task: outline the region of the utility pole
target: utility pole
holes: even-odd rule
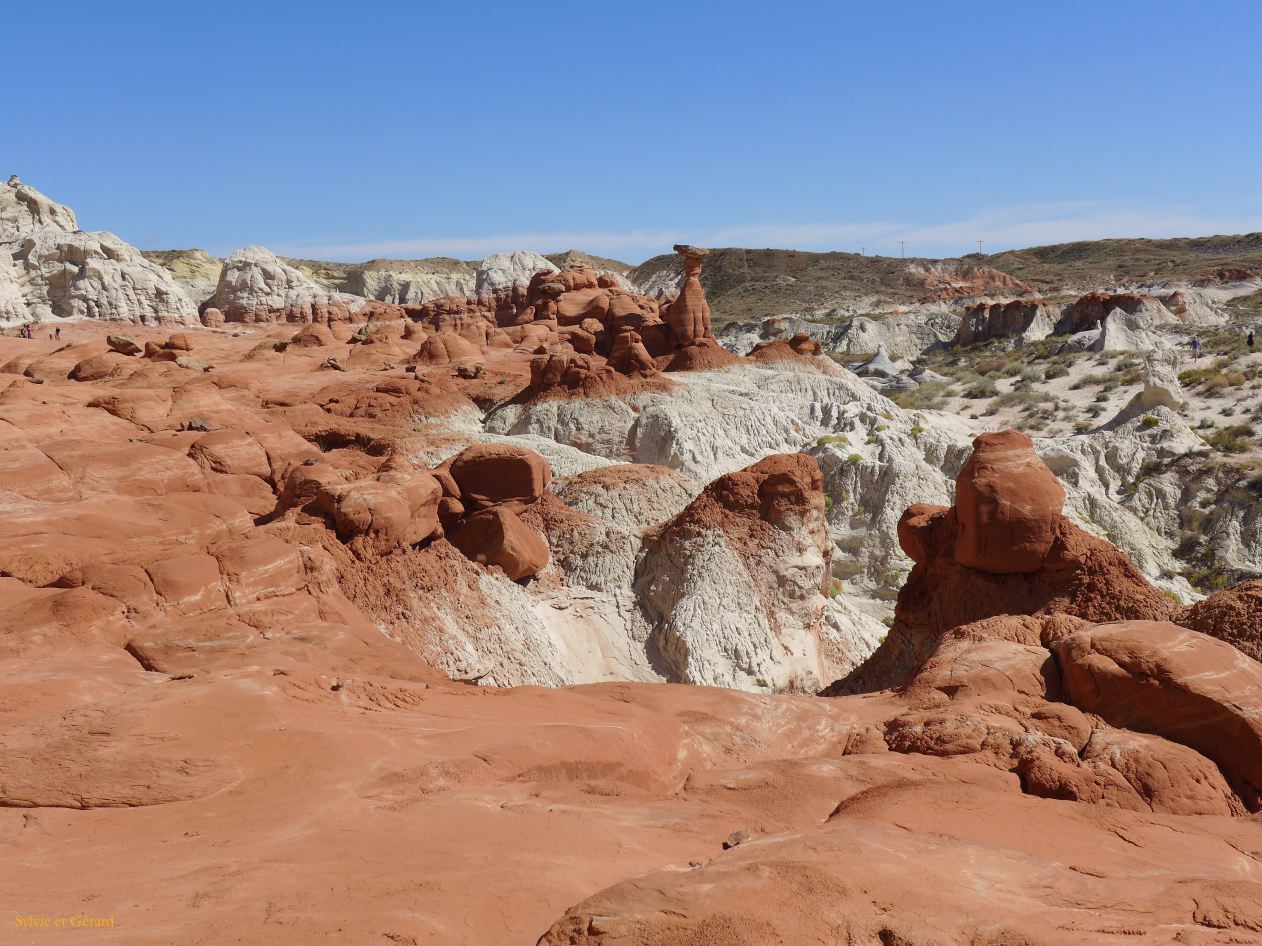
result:
[[[865,256],[865,247],[861,247],[861,256]]]
[[[982,246],[985,240],[978,239],[976,242],[978,246],[978,254],[982,256]]]
[[[900,240],[900,256],[905,259],[905,248],[906,240]]]

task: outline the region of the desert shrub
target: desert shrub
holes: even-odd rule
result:
[[[817,438],[815,442],[817,446],[828,446],[843,447],[848,445],[848,440],[844,435],[836,434],[831,435],[823,435]]]
[[[857,453],[851,453],[847,459],[851,462],[862,462],[864,458],[861,454]]]
[[[1139,424],[1143,428],[1152,428],[1157,426],[1160,424],[1160,420],[1156,417],[1151,415],[1145,415]]]
[[[1250,449],[1252,429],[1249,425],[1234,425],[1215,429],[1211,433],[1203,438],[1213,449],[1226,453],[1244,453]]]
[[[1030,390],[1022,390],[1002,393],[995,398],[992,404],[1000,408],[1009,408],[1018,407],[1028,411],[1036,407],[1053,401],[1052,396],[1042,391]]]
[[[982,379],[968,386],[963,393],[963,396],[968,399],[980,399],[993,397],[997,396],[999,392],[994,382],[988,379]]]

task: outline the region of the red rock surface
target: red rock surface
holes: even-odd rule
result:
[[[503,346],[558,333],[560,320],[594,320],[634,322],[653,358],[667,358],[652,312],[580,271],[500,297],[425,307],[426,340],[391,326],[355,337],[332,324],[295,345],[293,326],[257,321],[187,334],[209,371],[133,355],[88,381],[68,375],[108,350],[101,325],[66,324],[61,342],[0,337],[0,835],[5,849],[5,905],[16,916],[110,918],[90,939],[116,944],[638,944],[828,942],[925,944],[1262,943],[1262,837],[1255,812],[1262,800],[1262,666],[1231,645],[1166,621],[1247,627],[1252,586],[1176,609],[1113,548],[1064,520],[1055,483],[1011,435],[984,440],[961,476],[958,508],[913,506],[900,524],[900,541],[917,563],[899,599],[896,623],[865,679],[894,688],[838,699],[620,682],[551,689],[470,687],[436,671],[447,638],[491,621],[487,586],[530,572],[555,591],[564,581],[541,535],[594,522],[550,493],[548,465],[533,453],[469,446],[458,419],[478,412],[478,399],[530,396],[530,349]],[[763,534],[788,528],[826,540],[819,469],[804,455],[773,456],[710,484],[666,529],[703,538],[717,530],[752,563]],[[431,329],[473,345],[486,368],[465,378],[451,364],[393,361],[425,343]],[[632,482],[621,502],[634,504],[670,471],[611,467],[572,476],[573,488]],[[169,330],[135,329],[136,344],[165,350]],[[52,942],[50,931],[14,927],[13,942]],[[582,601],[532,598],[542,612]],[[454,458],[427,470],[419,456]]]

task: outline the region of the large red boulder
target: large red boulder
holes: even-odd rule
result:
[[[547,460],[530,449],[504,444],[476,444],[463,450],[450,464],[449,471],[459,488],[462,500],[470,509],[480,509],[504,503],[513,503],[523,507],[535,502],[541,497],[551,481],[551,470]]]
[[[390,470],[373,477],[348,483],[325,485],[319,489],[316,499],[320,507],[331,516],[339,536],[347,541],[363,536],[378,547],[388,547],[398,543],[411,545],[421,542],[438,531],[438,504],[443,491],[437,480],[426,471]]]
[[[543,536],[527,525],[508,507],[496,506],[473,514],[463,521],[450,537],[450,542],[472,561],[488,566],[499,566],[512,580],[517,581],[534,575],[546,565],[549,559],[549,548]]]
[[[1042,568],[1052,547],[1066,495],[1055,476],[1034,450],[1032,440],[1017,430],[1006,430],[979,436],[974,441],[974,450],[957,478],[955,508],[958,524],[954,556],[956,563],[992,573],[1032,572]]]
[[[1074,705],[1119,727],[1155,734],[1190,747],[1215,762],[1251,811],[1262,809],[1262,666],[1226,643],[1166,622],[1130,621],[1085,628],[1052,643],[1068,698]]]

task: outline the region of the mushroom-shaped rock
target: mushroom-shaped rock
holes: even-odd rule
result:
[[[1014,429],[980,435],[974,441],[974,451],[957,477],[956,506],[959,528],[956,538],[955,562],[990,573],[1034,572],[1043,567],[1053,544],[1066,494],[1056,478],[1034,450],[1032,439]]]
[[[461,499],[473,510],[506,503],[513,503],[523,507],[539,500],[551,481],[551,467],[544,457],[528,449],[506,444],[474,444],[463,451],[450,463],[449,472],[459,488]]]
[[[677,245],[673,248],[683,257],[685,277],[678,296],[666,312],[666,319],[679,344],[688,345],[703,339],[712,338],[710,309],[699,279],[703,261],[709,250],[687,245]]]
[[[1089,713],[1095,713],[1116,726],[1155,734],[1190,747],[1215,762],[1251,811],[1262,809],[1262,666],[1224,642],[1166,622],[1132,621],[1087,627],[1052,644],[1070,702]]]
[[[542,535],[527,525],[508,507],[497,506],[477,512],[465,519],[450,537],[450,542],[471,560],[480,564],[501,567],[511,580],[517,581],[534,575],[546,565],[549,559],[548,545]]]
[[[366,535],[377,547],[388,547],[396,543],[415,544],[431,536],[438,528],[437,507],[442,491],[437,481],[428,472],[399,470],[382,473],[373,478],[337,485],[324,486],[317,493],[317,503],[332,517],[339,536],[346,540]]]

